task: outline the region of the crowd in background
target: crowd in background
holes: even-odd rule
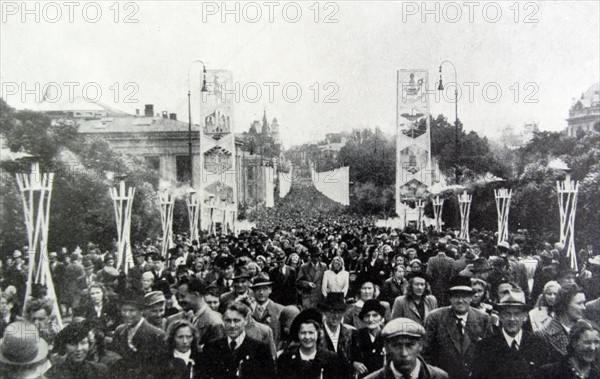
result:
[[[519,230],[500,243],[493,232],[472,230],[469,242],[457,239],[457,230],[438,231],[376,227],[372,218],[340,213],[337,208],[307,189],[290,193],[292,200],[259,216],[258,228],[237,234],[204,234],[199,241],[190,241],[185,234],[177,234],[167,256],[160,255],[160,241],[146,241],[133,246],[134,267],[118,270],[115,251],[103,251],[92,243],[70,252],[65,248],[49,253],[49,263],[59,307],[55,307],[44,286],[35,286],[26,299],[27,263],[26,247],[4,258],[1,270],[0,359],[3,378],[357,378],[599,378],[600,258],[590,245],[578,253],[580,270],[572,270],[560,244],[533,244],[527,230]],[[60,328],[57,311],[66,326]]]

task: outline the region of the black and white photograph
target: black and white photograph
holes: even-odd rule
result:
[[[0,379],[600,379],[600,2],[596,0],[552,1],[352,1],[122,0],[72,1],[0,1]]]

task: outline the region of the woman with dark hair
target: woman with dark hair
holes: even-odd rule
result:
[[[557,360],[567,355],[567,346],[569,343],[569,333],[577,321],[584,318],[583,313],[585,309],[585,295],[580,287],[576,284],[568,283],[563,286],[558,292],[554,309],[555,315],[549,323],[540,333],[552,347]]]
[[[559,362],[540,367],[537,378],[541,379],[595,379],[600,378],[600,369],[598,366],[598,361],[600,357],[600,332],[598,328],[585,320],[581,320],[573,325],[569,334],[569,339],[567,347],[567,355]]]
[[[89,287],[79,306],[74,312],[75,316],[79,316],[84,318],[90,322],[94,323],[105,333],[111,333],[120,323],[120,313],[117,306],[116,301],[109,296],[106,289],[102,283],[92,283]]]
[[[277,373],[279,378],[294,379],[328,379],[347,378],[349,374],[340,368],[345,366],[335,352],[329,351],[320,347],[320,336],[323,330],[322,319],[322,315],[314,309],[307,309],[298,314],[294,320],[290,329],[290,334],[293,340],[298,343],[292,345],[281,354],[277,360]]]
[[[393,305],[391,319],[402,317],[411,319],[424,326],[424,320],[429,313],[438,307],[437,299],[431,294],[431,290],[428,278],[426,274],[419,272],[411,272],[408,277],[408,284],[405,295],[396,298]]]
[[[184,319],[174,321],[168,328],[166,335],[166,341],[168,353],[162,361],[162,367],[159,378],[180,379],[188,379],[199,378],[200,353],[198,350],[198,333],[196,328],[188,321]]]

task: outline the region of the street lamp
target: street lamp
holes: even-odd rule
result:
[[[454,102],[455,100],[455,174],[456,184],[459,184],[459,176],[458,163],[459,153],[458,122],[458,87],[457,74],[455,66],[452,62],[448,60],[444,60],[439,67],[439,81],[438,90],[443,92],[444,88],[442,78],[442,66],[445,64],[449,64],[452,68],[454,73],[455,89],[454,93],[455,97]]]
[[[206,85],[206,67],[203,61],[199,60],[194,60],[190,65],[188,69],[188,82],[187,80],[188,88],[188,116],[189,120],[188,127],[188,145],[189,149],[190,169],[190,187],[193,187],[193,166],[192,143],[192,131],[191,108],[191,99],[190,78],[190,74],[192,66],[196,63],[201,63],[203,68],[202,85],[201,92],[208,92]],[[200,137],[201,139],[202,130],[200,130]]]

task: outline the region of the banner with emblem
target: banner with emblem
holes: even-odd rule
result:
[[[418,197],[417,192],[422,193],[433,184],[433,173],[431,159],[429,113],[429,101],[428,94],[429,88],[428,71],[423,69],[402,69],[397,72],[397,123],[396,127],[397,139],[396,170],[396,209],[398,209],[402,200],[414,200]]]

